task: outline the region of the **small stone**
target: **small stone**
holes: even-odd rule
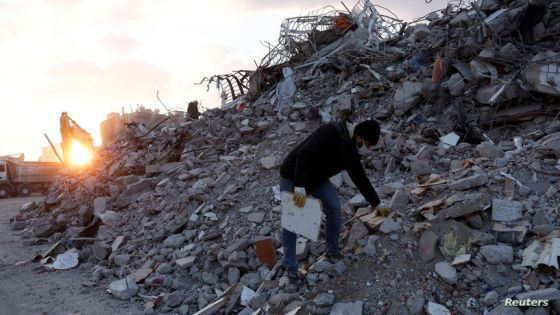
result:
[[[423,314],[423,311],[425,303],[425,299],[422,295],[415,294],[408,298],[407,303],[407,307],[411,314],[414,315],[419,315]]]
[[[338,303],[334,304],[330,312],[330,315],[350,315],[348,314],[357,315],[361,315],[363,311],[363,302],[361,301],[356,301],[358,302],[348,303]]]
[[[211,285],[215,285],[219,280],[219,279],[218,275],[211,273],[207,272],[203,272],[202,275],[202,281],[207,284]]]
[[[509,264],[513,263],[513,249],[511,246],[499,245],[488,245],[480,247],[480,252],[489,264],[497,264],[504,263]]]
[[[249,214],[247,220],[254,223],[260,224],[264,221],[265,215],[265,213],[263,212],[255,212]]]
[[[364,195],[359,194],[355,196],[347,203],[352,207],[355,207],[367,205],[367,202],[363,196]]]
[[[313,264],[313,270],[320,273],[330,270],[334,267],[333,266],[329,261],[325,260],[321,260]]]
[[[128,300],[137,293],[139,289],[133,279],[127,277],[123,279],[111,282],[109,286],[109,289],[113,297],[123,300]]]
[[[189,313],[189,306],[185,304],[181,305],[178,309],[179,310],[177,310],[180,315],[188,315]]]
[[[169,248],[178,248],[180,247],[185,243],[186,239],[182,234],[175,234],[166,238],[163,243],[164,245],[165,246]]]
[[[490,306],[492,306],[498,303],[499,295],[496,291],[491,291],[487,293],[486,294],[483,301],[485,305]]]
[[[237,268],[233,267],[229,267],[231,268],[228,268],[228,276],[227,274],[228,282],[232,285],[238,283],[240,279],[241,273],[241,271]]]
[[[430,231],[424,231],[420,238],[418,252],[419,252],[420,260],[424,263],[428,262],[435,258],[436,248],[438,237],[434,232]]]
[[[120,222],[121,216],[120,214],[116,212],[111,210],[108,210],[101,214],[100,213],[100,218],[104,224],[111,226],[115,226]]]
[[[439,276],[449,283],[456,283],[458,278],[456,269],[450,264],[446,262],[440,262],[435,265],[435,269]]]
[[[379,229],[382,233],[389,234],[402,231],[401,230],[401,226],[391,218],[385,218]]]
[[[405,210],[407,205],[409,201],[409,197],[407,193],[403,190],[398,189],[394,194],[392,198],[389,203],[389,208],[395,211],[401,210]]]
[[[268,156],[270,157],[265,157],[260,160],[262,167],[266,168],[267,169],[271,169],[277,166],[278,166],[279,160],[279,158],[275,156]]]
[[[128,265],[131,259],[131,255],[125,254],[121,254],[119,255],[115,255],[113,259],[113,262],[118,266],[123,266]]]
[[[185,296],[181,293],[178,291],[176,291],[165,295],[163,299],[163,303],[168,306],[173,308],[178,306],[182,303],[185,298]]]
[[[483,142],[476,147],[476,150],[479,155],[479,156],[484,157],[490,159],[494,159],[503,157],[505,153],[497,146],[488,142]]]
[[[393,183],[385,184],[382,186],[382,190],[385,194],[389,195],[393,194],[398,190],[403,190],[403,192],[405,188],[404,185],[400,182],[391,182]]]
[[[157,272],[161,274],[169,274],[173,272],[173,268],[170,264],[166,263],[162,263],[164,264],[159,264],[161,265],[157,268]]]
[[[444,306],[443,305],[431,302],[428,302],[428,303],[426,307],[426,311],[428,314],[429,315],[451,315],[451,312]]]
[[[318,307],[324,307],[333,305],[335,301],[335,295],[331,293],[321,293],[316,296],[313,300],[314,304]]]
[[[185,269],[190,267],[193,266],[196,259],[196,256],[190,256],[182,258],[176,260],[175,263],[179,268]]]

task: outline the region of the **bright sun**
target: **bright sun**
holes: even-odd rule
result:
[[[82,166],[87,164],[91,161],[92,157],[92,152],[87,148],[80,143],[80,142],[73,140],[71,145],[70,152],[70,164],[76,166]]]

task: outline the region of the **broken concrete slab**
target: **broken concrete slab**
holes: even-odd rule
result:
[[[488,197],[485,193],[473,193],[471,194],[465,195],[465,199],[463,201],[454,203],[451,207],[445,209],[445,213],[446,217],[456,218],[471,214],[477,212],[482,211],[485,207],[487,203]]]
[[[487,174],[485,173],[479,173],[459,180],[454,182],[449,183],[449,188],[456,190],[466,190],[480,186],[485,185],[488,181],[489,179]]]

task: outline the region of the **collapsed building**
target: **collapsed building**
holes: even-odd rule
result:
[[[109,288],[114,297],[142,302],[146,313],[171,312],[182,314],[238,313],[247,314],[351,314],[452,314],[560,314],[560,283],[558,279],[560,179],[560,41],[560,3],[556,1],[483,1],[467,6],[460,0],[409,24],[367,1],[361,1],[351,10],[322,9],[305,17],[289,18],[282,24],[280,38],[254,71],[245,70],[205,78],[202,82],[218,84],[223,96],[223,108],[207,110],[199,117],[160,121],[144,128],[132,123],[101,151],[93,168],[62,176],[52,185],[44,203],[26,205],[13,220],[13,229],[23,229],[24,243],[53,242],[53,248],[36,259],[48,264],[62,255],[75,255],[75,265],[91,272],[92,281]],[[373,213],[344,172],[330,179],[344,202],[345,228],[342,234],[346,258],[334,265],[323,259],[324,243],[299,238],[297,253],[306,284],[297,294],[285,292],[281,253],[278,165],[290,148],[322,123],[349,118],[357,121],[373,116],[382,124],[382,140],[372,154],[364,158],[365,169],[380,196],[393,212],[386,218]],[[532,309],[518,303],[528,299],[550,301]],[[507,299],[519,302],[513,307],[504,303]]]

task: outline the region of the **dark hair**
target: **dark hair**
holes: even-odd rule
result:
[[[355,135],[358,135],[368,142],[372,145],[376,145],[379,139],[380,135],[380,127],[376,120],[367,120],[357,124],[354,130]]]

